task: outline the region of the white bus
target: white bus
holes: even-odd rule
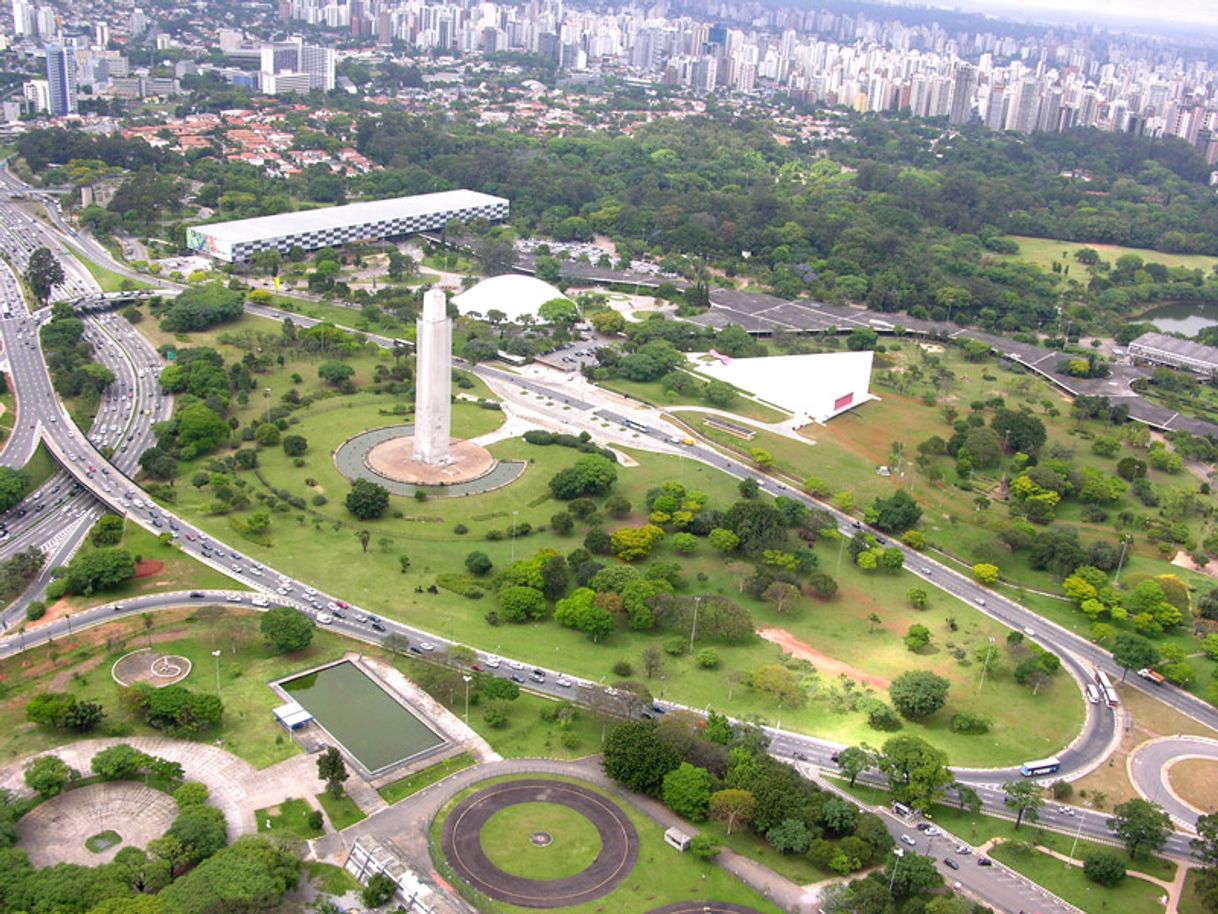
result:
[[[1061,765],[1060,761],[1056,756],[1041,760],[1026,762],[1020,768],[1021,774],[1025,777],[1037,777],[1055,773],[1059,770]]]
[[[1095,679],[1104,700],[1109,708],[1116,708],[1119,704],[1119,696],[1109,676],[1104,671],[1096,669],[1095,674]]]

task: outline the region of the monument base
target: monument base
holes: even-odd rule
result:
[[[364,465],[378,476],[408,484],[428,486],[452,485],[484,476],[495,467],[495,459],[486,449],[467,440],[451,439],[448,462],[441,465],[426,464],[414,458],[414,435],[405,435],[380,442],[367,451],[364,457]]]

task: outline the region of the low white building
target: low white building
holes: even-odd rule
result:
[[[850,352],[745,358],[700,354],[695,357],[696,371],[705,376],[727,382],[762,401],[791,413],[803,424],[811,421],[822,423],[868,400],[876,399],[869,391],[873,351]]]
[[[519,323],[522,317],[528,316],[541,323],[538,312],[542,305],[554,299],[568,299],[560,290],[542,280],[532,276],[511,273],[494,276],[481,281],[466,291],[454,296],[453,301],[462,315],[476,314],[485,320],[490,311],[500,311],[509,323]]]

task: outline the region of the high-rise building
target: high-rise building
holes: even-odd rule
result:
[[[47,79],[49,95],[48,111],[53,116],[60,116],[77,113],[77,78],[75,49],[70,46],[54,44],[48,46],[46,52]]]
[[[38,6],[36,16],[36,29],[40,38],[53,38],[59,35],[59,18],[54,8],[47,6]]]
[[[972,66],[964,64],[957,70],[953,84],[951,106],[949,116],[949,123],[956,125],[964,124],[970,119],[972,110],[972,101],[975,83],[975,71]]]
[[[300,57],[301,63],[300,70],[309,75],[311,88],[326,91],[332,91],[335,87],[336,72],[335,53],[332,48],[301,44]]]
[[[104,49],[108,46],[110,39],[110,29],[107,23],[98,21],[94,25],[94,46],[98,48]]]
[[[14,23],[14,35],[19,37],[36,34],[36,12],[34,6],[25,0],[13,0],[12,4]]]
[[[128,28],[132,37],[142,36],[147,30],[149,26],[149,21],[142,9],[137,7],[132,10],[129,19]]]
[[[28,103],[33,113],[45,113],[49,108],[49,86],[46,80],[36,79],[23,83],[23,96]]]

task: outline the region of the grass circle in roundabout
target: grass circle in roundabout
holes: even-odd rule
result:
[[[626,815],[611,799],[578,784],[555,780],[526,779],[499,783],[481,789],[454,806],[444,823],[440,844],[444,854],[456,873],[477,891],[493,899],[523,907],[558,908],[590,902],[611,892],[629,875],[638,859],[639,835]],[[548,843],[532,840],[543,833],[552,839]]]
[[[573,877],[591,865],[602,849],[602,841],[596,825],[580,812],[568,806],[555,803],[524,802],[511,805],[492,815],[483,825],[480,836],[482,850],[493,865],[512,875],[539,880],[555,880]]]
[[[754,909],[735,904],[709,901],[684,901],[651,910],[646,914],[759,914]]]

